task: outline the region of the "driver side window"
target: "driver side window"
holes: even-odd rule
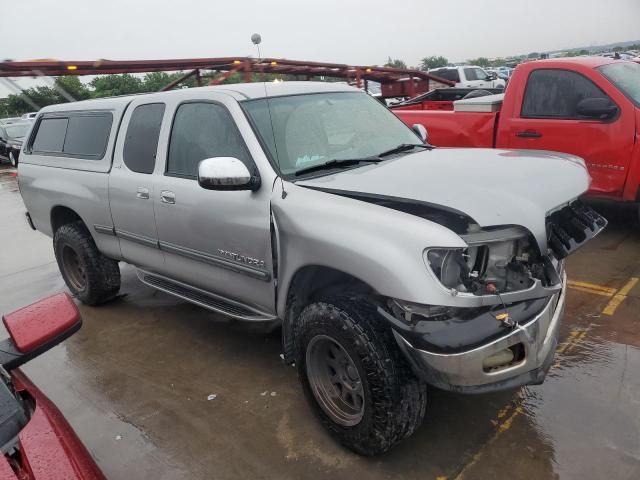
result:
[[[234,157],[243,162],[251,172],[255,171],[255,167],[242,137],[233,119],[225,107],[219,104],[208,102],[189,102],[179,106],[175,115],[170,138],[166,175],[190,178],[196,178],[199,161],[214,157]]]
[[[532,72],[529,76],[525,91],[521,113],[521,118],[579,119],[577,112],[577,105],[582,100],[590,98],[608,98],[606,94],[590,80],[575,72],[558,69],[540,69]]]

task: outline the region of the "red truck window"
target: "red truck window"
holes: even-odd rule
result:
[[[520,117],[527,118],[580,119],[576,112],[577,104],[582,100],[588,98],[608,98],[606,94],[590,80],[578,73],[559,69],[540,69],[532,72],[528,79]]]

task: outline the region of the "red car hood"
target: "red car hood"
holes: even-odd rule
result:
[[[38,480],[42,479],[53,480],[104,480],[105,478],[87,450],[56,406],[18,369],[12,372],[12,377],[16,391],[27,393],[35,401],[35,409],[28,423],[18,435],[20,454],[17,461],[6,456],[0,457],[0,480]]]

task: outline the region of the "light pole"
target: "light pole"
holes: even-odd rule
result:
[[[256,45],[258,52],[258,58],[261,59],[260,45],[261,41],[261,35],[257,33],[253,33],[251,37],[251,40],[254,45]]]

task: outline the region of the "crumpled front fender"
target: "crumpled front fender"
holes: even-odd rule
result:
[[[295,273],[301,268],[311,265],[328,267],[348,274],[368,284],[379,294],[414,302],[440,305],[455,304],[451,297],[429,274],[423,260],[423,251],[429,247],[466,247],[464,241],[452,231],[443,226],[416,216],[353,199],[298,186],[291,183],[284,184],[286,194],[283,199],[281,182],[277,182],[272,199],[272,212],[277,235],[278,269],[277,313],[280,318],[284,318],[288,291]]]

